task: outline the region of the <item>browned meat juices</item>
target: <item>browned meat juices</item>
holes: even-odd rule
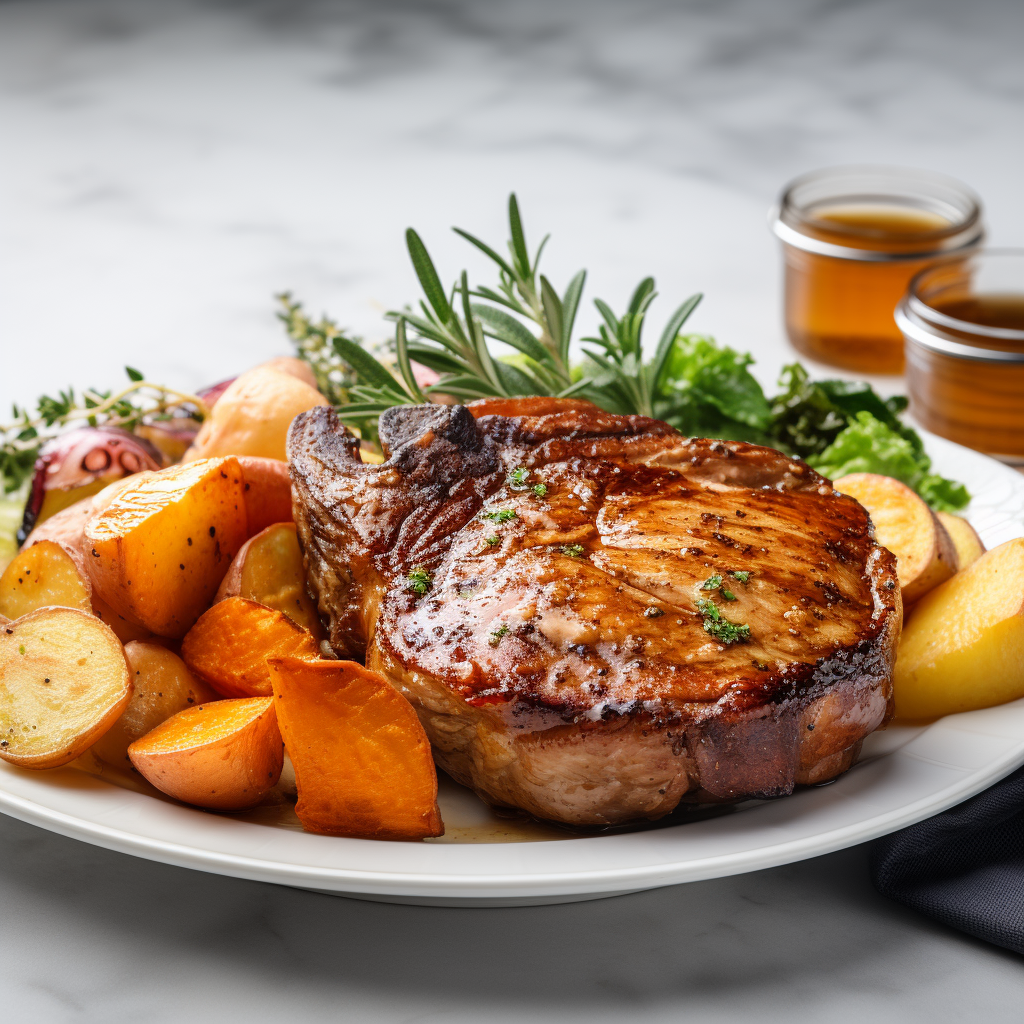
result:
[[[289,438],[297,523],[310,582],[336,651],[383,672],[418,710],[442,769],[492,802],[569,824],[602,825],[663,816],[685,799],[716,800],[787,794],[798,783],[824,781],[849,768],[864,737],[885,720],[891,699],[891,675],[902,614],[893,556],[874,542],[866,511],[801,462],[750,444],[684,438],[658,420],[608,414],[585,401],[540,398],[395,408],[381,418],[381,437],[389,460],[381,467],[361,464],[356,443],[327,408],[297,416]]]

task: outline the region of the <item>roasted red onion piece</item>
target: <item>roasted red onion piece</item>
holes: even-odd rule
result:
[[[160,452],[148,441],[118,427],[84,427],[64,434],[47,443],[36,461],[31,489],[18,538],[21,544],[34,526],[81,499],[97,492],[113,481],[143,470],[159,470],[163,464]]]

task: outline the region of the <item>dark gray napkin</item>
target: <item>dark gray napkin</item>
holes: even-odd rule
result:
[[[871,869],[873,881],[879,892],[969,934],[1020,953],[1024,953],[1024,767],[986,791],[951,810],[879,840],[872,851]]]

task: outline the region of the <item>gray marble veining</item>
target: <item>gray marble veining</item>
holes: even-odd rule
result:
[[[660,317],[694,289],[708,296],[691,324],[755,355],[766,382],[791,355],[780,330],[778,259],[764,216],[784,180],[811,167],[856,160],[932,167],[966,180],[984,196],[993,243],[1024,245],[1020,168],[1024,162],[1024,6],[1014,0],[963,3],[832,0],[397,2],[68,2],[0,4],[0,333],[8,370],[0,376],[0,408],[68,383],[110,386],[127,362],[171,383],[195,388],[285,349],[271,297],[284,287],[372,339],[384,337],[381,313],[417,295],[401,235],[415,224],[448,277],[477,259],[448,229],[455,222],[500,242],[506,193],[517,190],[533,237],[552,231],[547,267],[556,282],[587,265],[589,292],[621,306],[639,278],[653,272],[661,288]],[[878,898],[867,883],[864,849],[766,872],[590,904],[516,911],[431,910],[360,903],[181,871],[106,853],[3,818],[0,824],[1,988],[6,1013],[34,1021],[238,1019],[274,1014],[283,1019],[413,1021],[585,1020],[1018,1020],[1024,985],[1019,959],[941,929]]]

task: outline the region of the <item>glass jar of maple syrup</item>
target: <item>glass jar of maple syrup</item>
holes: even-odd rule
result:
[[[864,373],[901,373],[904,367],[903,338],[894,321],[894,310],[912,277],[937,257],[976,248],[983,235],[980,201],[967,187],[942,175],[907,169],[876,167],[842,167],[812,172],[789,183],[772,215],[772,228],[783,243],[785,263],[785,323],[790,341],[801,353],[820,362]]]
[[[924,428],[951,440],[1024,467],[1024,250],[990,250],[939,262],[916,275],[896,312],[896,321],[906,340],[906,377],[911,413]]]

